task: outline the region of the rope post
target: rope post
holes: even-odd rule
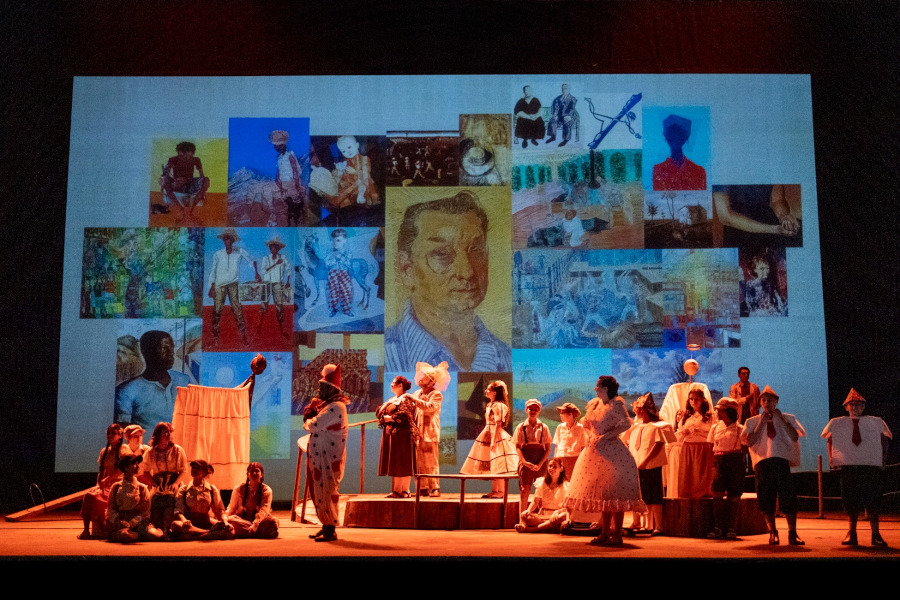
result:
[[[365,462],[365,437],[366,427],[364,422],[360,427],[361,435],[360,462],[360,494],[364,494],[364,484]]]
[[[824,519],[823,481],[823,465],[822,456],[820,453],[817,458],[818,499],[819,512],[818,517],[820,519]]]

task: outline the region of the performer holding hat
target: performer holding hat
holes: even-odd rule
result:
[[[858,542],[856,529],[859,512],[863,510],[867,511],[871,527],[871,545],[877,547],[888,547],[879,530],[879,517],[882,488],[882,478],[883,466],[892,435],[886,423],[876,416],[862,416],[867,402],[855,389],[851,389],[843,405],[850,416],[831,419],[820,436],[826,438],[830,469],[839,470],[844,509],[848,516],[849,530],[842,544],[855,546]]]

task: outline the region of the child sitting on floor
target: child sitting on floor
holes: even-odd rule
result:
[[[558,533],[563,522],[567,516],[567,510],[562,506],[568,489],[568,483],[562,460],[555,458],[549,461],[547,467],[547,474],[537,486],[533,500],[527,510],[521,513],[520,517],[521,521],[515,528],[518,533]]]

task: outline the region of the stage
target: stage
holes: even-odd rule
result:
[[[766,534],[743,536],[734,542],[662,536],[626,538],[622,547],[597,547],[587,544],[590,538],[561,536],[553,534],[520,534],[510,530],[431,530],[339,528],[337,542],[317,543],[307,537],[318,530],[318,525],[291,522],[289,510],[274,511],[280,522],[279,538],[275,540],[240,540],[209,542],[166,542],[125,545],[99,541],[80,541],[75,538],[82,528],[77,510],[54,512],[40,519],[15,523],[0,522],[0,554],[4,558],[49,558],[66,560],[181,557],[211,559],[227,559],[244,557],[316,560],[338,558],[351,560],[384,558],[465,559],[480,557],[515,559],[681,559],[688,558],[725,560],[870,559],[894,559],[900,557],[900,516],[882,516],[881,533],[892,548],[876,550],[866,545],[847,547],[840,544],[846,532],[846,520],[841,513],[827,513],[824,520],[811,513],[799,513],[798,531],[806,546],[787,546],[787,525],[783,518],[777,519],[782,541],[781,546],[768,546]],[[865,545],[869,540],[868,522],[859,521],[859,541]],[[316,515],[310,503],[307,515]]]

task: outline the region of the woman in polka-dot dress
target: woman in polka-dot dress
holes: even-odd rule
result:
[[[571,515],[575,516],[588,514],[593,520],[599,514],[602,525],[602,534],[590,542],[596,545],[622,545],[622,526],[625,510],[645,511],[645,505],[641,498],[637,467],[631,454],[618,436],[632,426],[622,399],[618,395],[618,382],[612,376],[600,376],[596,388],[598,396],[589,402],[582,423],[589,434],[589,442],[578,458],[571,479],[565,505]]]
[[[337,539],[335,528],[338,522],[339,486],[343,476],[346,456],[345,450],[348,433],[348,424],[346,404],[350,399],[340,391],[340,366],[328,364],[323,369],[318,396],[312,400],[305,416],[304,428],[311,433],[308,447],[307,474],[311,494],[322,529],[310,537],[317,541],[333,541]]]

